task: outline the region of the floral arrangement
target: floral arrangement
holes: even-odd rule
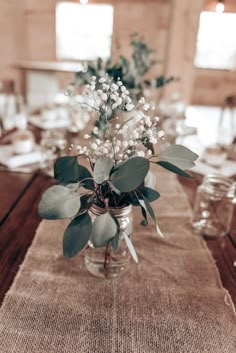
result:
[[[157,234],[162,235],[157,223],[155,214],[151,204],[161,196],[155,188],[154,183],[149,183],[150,177],[150,164],[154,165],[186,177],[191,177],[184,170],[194,167],[194,162],[198,156],[188,149],[180,145],[173,145],[168,147],[159,154],[155,154],[155,144],[163,138],[163,132],[159,127],[159,118],[152,115],[153,107],[142,98],[134,106],[129,92],[120,79],[115,81],[107,76],[103,78],[92,77],[91,83],[85,87],[84,94],[77,99],[76,92],[68,92],[74,99],[75,103],[95,114],[97,123],[100,127],[95,126],[90,134],[84,134],[85,145],[72,146],[71,150],[75,150],[75,155],[62,157],[57,160],[54,167],[55,178],[58,183],[45,191],[39,205],[39,213],[42,218],[49,219],[62,219],[67,218],[72,219],[64,232],[63,248],[64,256],[69,259],[81,251],[90,241],[94,247],[104,247],[110,243],[115,252],[119,248],[120,227],[115,215],[112,210],[128,206],[140,207],[142,218],[140,225],[148,226],[148,213],[156,226]],[[89,209],[94,205],[102,208],[106,211],[92,222]],[[113,111],[115,113],[117,107],[124,113],[129,111],[129,119],[126,114],[118,116],[114,115],[112,119],[107,119],[107,112]],[[135,251],[129,237],[127,243],[132,256],[136,259]],[[89,168],[81,163],[86,160]]]
[[[107,74],[116,81],[119,78],[127,89],[131,90],[131,95],[134,98],[142,92],[145,87],[151,86],[156,88],[160,88],[169,83],[176,80],[173,76],[166,78],[163,74],[151,80],[145,79],[145,76],[155,64],[159,62],[153,59],[154,50],[149,48],[143,39],[139,39],[136,34],[131,36],[131,42],[130,44],[133,50],[131,58],[127,58],[121,55],[114,64],[111,59],[104,61],[100,58],[93,62],[88,63],[85,71],[76,72],[76,85],[79,86],[89,84],[92,76],[96,76],[98,78],[102,78]]]

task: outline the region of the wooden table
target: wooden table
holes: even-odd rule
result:
[[[34,237],[38,225],[41,220],[38,214],[37,208],[42,193],[45,189],[53,184],[52,178],[39,173],[26,174],[6,172],[0,172],[0,270],[0,304],[5,294],[11,285],[17,272]],[[236,259],[236,217],[234,217],[231,233],[226,236],[219,239],[210,240],[206,240],[208,246],[215,260],[218,267],[223,285],[228,289],[236,305],[236,267],[232,266]],[[199,179],[187,179],[180,177],[179,178],[188,196],[191,206],[193,203],[196,188],[199,183]]]

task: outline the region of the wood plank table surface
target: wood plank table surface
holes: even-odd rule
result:
[[[17,173],[2,171],[0,173],[0,303],[2,303],[5,294],[10,287],[18,270],[20,265],[23,261],[27,251],[33,240],[37,227],[41,220],[38,214],[38,204],[42,194],[45,189],[54,183],[52,178],[38,172],[34,172],[30,174]],[[218,239],[205,240],[208,246],[218,267],[223,285],[229,292],[235,305],[236,305],[236,267],[233,265],[236,260],[236,210],[234,211],[234,217],[230,234]],[[200,178],[186,179],[180,176],[179,179],[189,199],[190,205],[193,205],[196,189],[200,182]]]

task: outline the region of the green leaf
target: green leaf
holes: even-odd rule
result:
[[[148,224],[146,209],[140,204],[140,206],[143,218],[141,222],[140,221],[140,225],[145,226],[149,225]]]
[[[92,231],[92,222],[90,217],[87,212],[84,214],[80,215],[73,219],[66,229],[64,234],[63,243],[63,253],[65,258],[70,258],[74,256],[80,252],[85,246],[88,242]]]
[[[166,169],[174,173],[188,178],[192,178],[191,175],[190,175],[181,169],[174,165],[168,162],[164,161],[159,161],[155,163]]]
[[[64,184],[76,183],[83,180],[83,183],[82,185],[88,189],[94,189],[94,181],[89,179],[92,179],[92,176],[88,169],[78,163],[77,156],[66,156],[60,158],[55,162],[54,169],[54,175],[55,179]]]
[[[125,232],[122,234],[124,234],[124,238],[126,242],[128,248],[133,259],[137,264],[138,262],[138,258],[134,247],[131,240]]]
[[[109,241],[114,238],[117,232],[117,226],[112,216],[108,213],[104,213],[96,218],[93,224],[92,230],[92,234],[91,239],[95,247],[102,247],[108,244]]]
[[[144,195],[146,199],[150,202],[152,202],[156,200],[160,197],[160,193],[153,189],[148,187],[145,187],[142,191],[142,195]]]
[[[156,228],[157,233],[162,237],[164,237],[164,236],[157,223],[155,214],[153,209],[146,197],[143,194],[142,196],[143,200],[140,200],[140,204],[145,208],[153,220]]]
[[[140,225],[145,226],[147,226],[148,225],[147,214],[146,210],[145,205],[143,207],[143,202],[141,205],[140,200],[137,194],[138,190],[135,192],[129,193],[130,199],[131,204],[134,206],[140,206],[141,211],[142,213],[143,219],[140,223]],[[139,196],[142,197],[140,194],[140,192],[139,191]]]
[[[99,184],[100,184],[106,180],[108,180],[110,175],[111,169],[112,169],[114,164],[112,159],[107,157],[100,157],[96,162],[94,166],[94,172],[93,170],[94,180]]]
[[[181,169],[189,169],[195,166],[194,160],[195,161],[198,157],[198,155],[187,148],[181,145],[172,145],[165,149],[159,156],[159,161],[169,162],[170,163]]]
[[[148,187],[144,187],[136,189],[136,192],[131,192],[129,193],[130,201],[133,206],[140,206],[139,199],[143,200],[142,194],[146,197],[149,202],[152,202],[156,200],[160,197],[160,193],[155,190]],[[138,196],[137,198],[137,194],[138,192]]]
[[[92,194],[85,194],[83,195],[82,195],[80,199],[81,203],[81,204],[80,208],[79,213],[81,213],[87,210],[93,205],[94,201],[94,195]]]
[[[118,250],[119,245],[120,229],[120,225],[116,217],[111,213],[110,212],[112,219],[113,217],[114,222],[116,223],[117,229],[116,233],[114,237],[111,241],[111,244],[114,251],[117,252]]]
[[[129,192],[135,190],[143,181],[148,172],[149,168],[149,161],[142,157],[132,157],[124,162],[117,166],[114,171],[111,175],[111,181],[114,187],[121,192]]]
[[[56,219],[71,218],[77,213],[80,208],[81,203],[80,202],[80,195],[72,190],[63,186],[59,185],[55,185],[46,190],[43,195],[38,207],[39,214],[42,218],[49,219]]]

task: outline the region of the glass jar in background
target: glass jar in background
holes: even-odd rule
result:
[[[131,237],[133,229],[132,206],[131,205],[121,208],[112,208],[110,209],[118,221],[120,226],[119,246],[116,252],[113,249],[111,244],[103,247],[97,248],[93,246],[92,242],[89,242],[89,246],[85,251],[85,265],[88,271],[93,275],[97,277],[104,278],[114,278],[119,276],[127,271],[129,267],[130,263],[130,253],[124,238],[124,232],[130,237]],[[96,217],[105,213],[106,209],[93,205],[90,210],[90,214],[93,222],[96,218]]]
[[[40,167],[49,175],[53,176],[54,163],[56,158],[59,157],[63,156],[67,145],[67,141],[65,136],[65,132],[62,130],[55,130],[51,130],[43,131],[41,135],[41,139],[40,143],[42,155],[43,155],[43,159]]]
[[[194,206],[193,225],[194,228],[197,233],[203,235],[210,237],[220,237],[226,235],[230,230],[235,201],[236,201],[236,183],[230,179],[221,175],[214,174],[210,174],[204,177],[202,185],[198,187]]]

